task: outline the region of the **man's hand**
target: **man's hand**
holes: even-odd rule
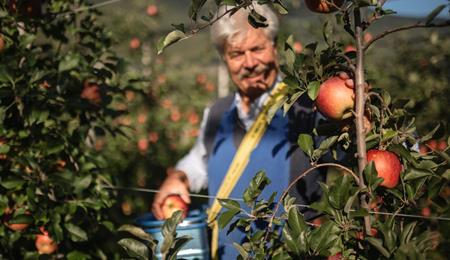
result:
[[[156,195],[152,204],[152,212],[157,220],[164,220],[162,209],[162,204],[167,196],[171,194],[177,194],[188,204],[192,203],[191,202],[189,194],[189,185],[187,177],[185,173],[180,171],[172,170],[168,170],[168,175],[161,186],[158,193]]]

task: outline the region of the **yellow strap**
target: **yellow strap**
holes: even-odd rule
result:
[[[269,110],[282,100],[286,86],[283,82],[276,85],[271,92],[269,97],[265,102],[261,111],[250,129],[244,137],[236,153],[216,195],[219,198],[228,198],[233,189],[241,176],[249,161],[250,155],[260,141],[268,126],[267,117]],[[218,251],[218,236],[219,232],[218,223],[216,219],[222,207],[216,197],[208,213],[208,222],[212,230],[211,253],[212,259],[214,260],[218,259],[217,249]]]

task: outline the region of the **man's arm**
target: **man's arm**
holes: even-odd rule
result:
[[[156,195],[152,204],[152,211],[155,217],[160,220],[163,220],[162,208],[162,204],[167,196],[171,194],[179,194],[183,200],[188,204],[190,204],[189,190],[196,192],[207,186],[207,180],[206,149],[204,143],[204,133],[209,110],[205,109],[198,137],[195,144],[186,156],[185,156],[176,164],[175,169],[168,169],[166,178],[160,187],[159,191]]]

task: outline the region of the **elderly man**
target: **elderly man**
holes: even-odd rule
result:
[[[158,219],[162,219],[161,203],[168,194],[175,193],[181,194],[182,199],[190,204],[189,191],[196,192],[207,187],[210,196],[215,196],[218,190],[241,141],[254,122],[270,92],[281,80],[274,41],[278,30],[278,20],[274,12],[268,7],[254,4],[255,11],[267,18],[268,26],[256,29],[249,25],[247,21],[249,10],[241,9],[231,16],[226,15],[211,27],[212,39],[228,69],[231,78],[237,89],[236,94],[219,100],[205,111],[198,140],[189,153],[177,163],[174,171],[170,172],[161,186],[152,206],[153,213]],[[311,110],[311,102],[305,98],[299,102],[284,116],[282,110],[276,113],[261,140],[252,153],[248,164],[229,197],[240,197],[257,171],[263,170],[272,182],[261,195],[267,199],[275,190],[279,195],[288,186],[289,182],[310,166],[308,157],[296,146],[299,133],[310,133],[317,122],[317,114]],[[318,183],[323,177],[317,172],[301,180],[293,194],[297,199],[297,203],[307,204],[320,199],[320,191]],[[238,230],[227,236],[226,229],[219,235],[219,254],[222,259],[236,259],[238,252],[232,247],[233,242],[242,244],[243,234]],[[225,12],[227,7],[223,6],[219,9],[219,14]],[[305,212],[307,217],[312,212]]]

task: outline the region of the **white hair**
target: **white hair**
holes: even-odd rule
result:
[[[249,29],[248,16],[253,8],[258,14],[259,14],[266,18],[266,22],[268,26],[259,28],[264,31],[268,38],[274,41],[278,32],[279,24],[278,18],[274,11],[267,5],[261,5],[253,1],[253,4],[245,8],[241,8],[237,11],[235,13],[227,14],[222,17],[211,26],[211,38],[219,53],[223,54],[225,43],[232,37],[243,34]],[[214,17],[216,18],[222,16],[226,12],[233,8],[234,6],[221,5]]]

